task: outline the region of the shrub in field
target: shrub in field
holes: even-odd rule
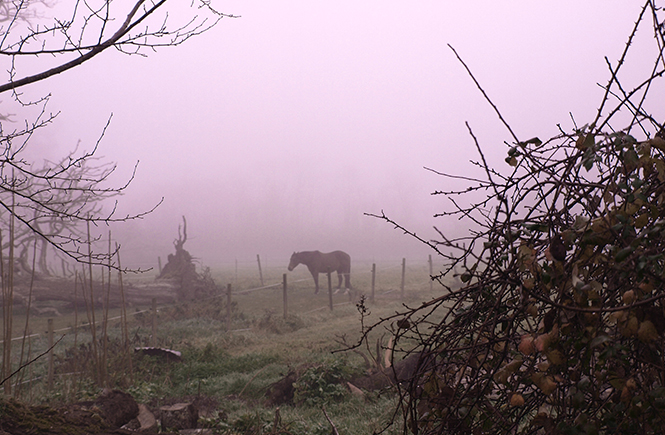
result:
[[[232,427],[237,432],[244,434],[260,434],[264,433],[264,427],[268,425],[268,421],[262,418],[258,413],[253,413],[251,414],[245,414],[241,416],[233,422]]]
[[[258,320],[258,328],[277,334],[282,334],[297,331],[305,326],[305,322],[299,316],[292,314],[288,315],[286,319],[280,315],[276,315],[275,311],[271,310],[266,310],[263,316]]]
[[[279,410],[276,411],[276,415],[273,417],[264,412],[257,411],[242,414],[228,423],[223,423],[219,425],[218,429],[221,433],[230,434],[256,435],[269,434],[280,434],[287,435],[291,434],[295,435],[301,433],[290,428],[291,424],[285,424],[279,417]]]
[[[159,315],[166,318],[177,320],[185,320],[195,318],[202,318],[223,321],[227,321],[227,314],[226,299],[221,297],[213,297],[206,300],[206,304],[201,304],[186,302],[182,302],[161,308]],[[231,302],[231,316],[232,320],[244,320],[244,315],[238,309],[237,302]],[[145,324],[149,324],[152,320],[150,316],[146,315],[141,318]]]
[[[294,384],[294,402],[298,404],[302,404],[310,406],[319,406],[325,403],[330,402],[338,401],[346,397],[348,393],[343,381],[349,377],[349,370],[347,365],[341,359],[335,359],[331,363],[323,365],[319,365],[309,368],[303,372]]]
[[[63,356],[56,354],[54,358],[54,371],[56,374],[69,375],[75,374],[76,383],[81,384],[82,378],[96,379],[96,371],[100,364],[95,362],[95,358],[100,358],[93,350],[93,346],[88,342],[66,349]],[[137,343],[131,343],[126,346],[120,338],[108,338],[106,341],[106,357],[103,363],[107,371],[107,383],[114,388],[125,388],[131,384],[130,361],[133,356],[133,352],[132,347]]]
[[[470,236],[454,239],[441,234],[440,242],[423,241],[449,260],[450,269],[463,267],[461,289],[446,288],[443,295],[417,307],[406,309],[381,322],[394,322],[398,346],[415,348],[423,354],[412,381],[399,386],[405,426],[420,434],[462,433],[485,434],[609,434],[662,433],[665,418],[665,131],[662,122],[662,92],[653,102],[648,91],[663,85],[657,81],[665,72],[663,53],[665,38],[661,9],[646,1],[620,61],[614,67],[596,118],[588,124],[545,141],[539,139],[519,140],[506,122],[513,139],[503,168],[491,168],[470,127],[469,131],[481,158],[476,164],[486,175],[463,191],[445,193],[453,199],[454,209],[441,215],[459,215],[471,228]],[[651,20],[658,53],[651,71],[631,88],[619,81],[621,68],[641,23]],[[660,111],[660,121],[645,109],[650,105]],[[461,195],[472,195],[468,205],[464,205]],[[618,101],[615,107],[605,110],[612,100]]]

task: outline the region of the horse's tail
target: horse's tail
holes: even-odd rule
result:
[[[345,255],[343,255],[344,259],[344,265],[346,270],[344,271],[345,281],[345,287],[349,289],[351,289],[350,279],[351,267],[351,260],[350,255],[345,252],[341,252]]]

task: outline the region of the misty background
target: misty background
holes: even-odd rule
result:
[[[403,1],[274,2],[245,0],[220,2],[218,9],[241,18],[226,18],[216,27],[178,47],[158,50],[145,57],[109,52],[70,71],[30,87],[28,94],[51,93],[50,111],[61,111],[55,123],[33,138],[31,148],[40,158],[57,159],[77,147],[90,151],[113,115],[97,155],[119,164],[112,183],[122,186],[138,161],[138,173],[120,202],[117,214],[137,213],[165,201],[146,218],[110,228],[120,245],[124,267],[154,267],[171,252],[183,214],[188,220],[188,240],[184,247],[203,264],[214,267],[255,261],[257,253],[268,266],[286,265],[292,251],[342,249],[359,261],[425,261],[432,250],[383,221],[364,214],[385,214],[425,239],[437,238],[433,225],[450,236],[465,231],[456,220],[432,217],[451,207],[446,199],[431,192],[463,188],[465,184],[438,176],[425,168],[466,176],[481,175],[468,161],[479,158],[465,124],[467,120],[489,160],[500,169],[509,169],[503,161],[511,138],[447,44],[456,49],[522,141],[537,136],[544,139],[558,134],[557,123],[569,132],[572,128],[571,112],[580,127],[593,119],[609,74],[604,56],[614,63],[623,50],[641,5],[620,1],[471,2]],[[631,57],[635,77],[646,65]],[[653,36],[639,33],[637,44]]]

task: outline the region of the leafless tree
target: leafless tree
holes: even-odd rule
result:
[[[48,272],[45,262],[46,246],[51,246],[61,255],[79,260],[87,260],[89,255],[78,250],[85,242],[79,223],[87,221],[96,225],[139,218],[151,210],[144,210],[132,215],[116,216],[114,203],[107,200],[122,194],[133,177],[124,186],[108,187],[108,178],[114,171],[115,165],[98,161],[96,154],[105,132],[106,126],[90,151],[72,152],[57,161],[40,163],[27,160],[24,156],[32,136],[55,121],[57,114],[48,111],[49,95],[26,100],[22,89],[34,83],[43,81],[91,60],[108,49],[114,49],[126,54],[144,56],[161,47],[177,46],[215,26],[222,18],[233,16],[218,12],[210,0],[193,0],[186,2],[171,0],[137,0],[130,2],[114,2],[110,0],[62,2],[47,0],[0,0],[0,57],[7,75],[0,85],[0,94],[5,94],[22,112],[31,114],[22,122],[17,121],[16,114],[4,112],[0,115],[0,217],[4,217],[0,230],[7,231],[12,221],[12,241],[7,236],[3,240],[4,249],[10,244],[19,247],[19,258],[25,260],[29,245],[37,238],[42,247],[38,267],[43,272]],[[106,253],[92,258],[102,261]]]
[[[49,95],[26,97],[26,87],[72,69],[113,48],[125,54],[142,56],[161,47],[177,46],[215,26],[223,17],[232,17],[215,10],[211,0],[192,0],[188,3],[175,0],[135,0],[127,2],[96,0],[61,2],[54,0],[0,0],[0,57],[6,77],[0,81],[0,91],[21,114],[27,114],[23,120],[4,106],[0,112],[0,277],[2,293],[4,343],[10,343],[12,336],[12,313],[15,260],[15,248],[19,249],[18,257],[25,266],[30,245],[41,245],[39,268],[47,273],[46,257],[49,246],[62,256],[91,264],[106,264],[110,268],[114,252],[101,249],[96,254],[91,248],[89,226],[140,218],[152,210],[146,210],[130,215],[117,215],[115,203],[109,201],[124,192],[133,176],[123,186],[109,187],[109,179],[116,165],[100,162],[96,155],[107,125],[90,151],[72,152],[55,161],[41,163],[28,160],[26,152],[34,135],[54,122],[58,114],[48,111]],[[3,346],[2,379],[12,377],[11,346]],[[11,383],[4,383],[5,393],[11,393]]]
[[[49,0],[1,0],[0,5],[0,55],[9,59],[8,80],[0,88],[0,94],[9,91],[15,92],[19,88],[64,72],[89,60],[110,48],[114,48],[124,53],[142,55],[159,47],[176,46],[216,25],[226,15],[214,9],[210,0],[192,0],[187,11],[169,14],[169,8],[183,7],[182,3],[171,0],[138,0],[120,3],[107,0],[72,2],[67,11],[42,24],[47,12],[59,10],[61,5],[54,3],[53,8],[48,10]],[[48,56],[49,61],[34,67],[23,66],[28,72],[22,74],[21,59]]]

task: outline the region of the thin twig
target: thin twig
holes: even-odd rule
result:
[[[505,120],[495,104],[494,104],[473,74],[470,69],[462,59],[452,45],[448,44],[447,45],[453,52],[459,61],[464,67],[471,78],[476,85],[487,101],[492,107],[497,114],[499,118],[504,125],[510,133],[514,139],[515,143],[520,143],[517,137],[510,126]]]
[[[30,365],[42,357],[50,352],[65,336],[64,333],[54,344],[45,351],[37,356],[31,360],[25,363],[0,382],[0,386],[4,384],[8,380],[12,378],[15,375],[24,368]]]
[[[321,408],[325,417],[331,426],[333,435],[339,435],[339,433],[335,425],[328,415],[324,407],[322,406]]]

